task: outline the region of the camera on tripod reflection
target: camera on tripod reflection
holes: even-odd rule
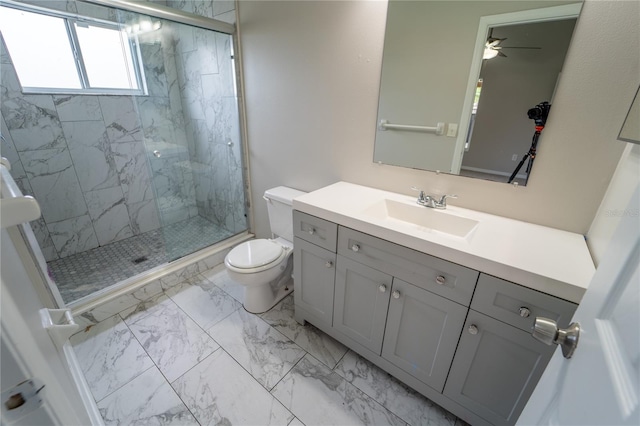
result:
[[[546,123],[547,117],[548,117],[551,105],[546,101],[540,103],[527,111],[528,118],[534,120],[536,126],[540,126],[544,127]]]

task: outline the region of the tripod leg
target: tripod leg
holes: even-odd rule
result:
[[[527,154],[525,154],[520,162],[509,178],[508,183],[511,184],[515,177],[522,167],[527,158],[530,156],[530,152],[527,152]]]

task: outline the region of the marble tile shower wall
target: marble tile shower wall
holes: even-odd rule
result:
[[[153,35],[140,39],[149,97],[110,96],[23,95],[5,46],[1,43],[0,85],[2,100],[2,155],[8,157],[13,165],[12,173],[25,194],[33,194],[43,206],[43,216],[32,225],[47,260],[57,259],[198,215],[203,216],[235,232],[246,229],[239,134],[230,59],[226,67],[217,63],[218,54],[194,47],[204,39],[215,40],[206,46],[223,52],[222,58],[230,58],[229,37],[205,35],[185,26],[175,25],[175,31],[163,31],[160,37]],[[233,2],[191,1],[154,2],[234,22]],[[114,20],[117,14],[112,10],[74,1],[46,1],[29,0],[24,2]],[[220,156],[209,156],[192,166],[189,162],[208,149],[202,144],[220,141],[227,144]],[[194,86],[194,81],[203,84],[195,97],[183,92]],[[230,81],[230,92],[213,92]],[[203,107],[199,116],[192,107],[195,99]],[[202,68],[200,75],[193,69],[208,59],[212,61]],[[222,143],[214,143],[209,152],[221,151]],[[219,172],[218,176],[206,176],[204,172]],[[158,158],[151,154],[157,150],[162,155]]]
[[[42,207],[42,217],[32,225],[46,259],[51,260],[87,250],[114,241],[157,228],[160,224],[151,189],[140,124],[134,114],[137,108],[130,97],[112,96],[23,95],[3,40],[0,44],[0,76],[2,128],[2,154],[12,162],[12,174],[24,193],[35,195]]]

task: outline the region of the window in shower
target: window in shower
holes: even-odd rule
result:
[[[128,34],[123,26],[113,23],[85,20],[64,16],[1,6],[0,29],[11,55],[20,82],[25,93],[73,93],[82,94],[97,93],[120,94],[144,94],[144,79],[138,51],[137,36]]]

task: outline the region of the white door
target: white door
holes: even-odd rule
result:
[[[578,309],[572,319],[582,327],[577,348],[571,359],[565,359],[558,348],[519,419],[517,424],[574,425],[640,425],[640,267],[640,219],[637,214],[640,203],[640,187],[636,187],[635,193]]]
[[[21,237],[17,232],[10,236],[10,231],[18,231],[15,226],[10,229],[2,229],[0,237],[1,247],[0,289],[1,317],[0,361],[2,398],[1,405],[1,424],[6,425],[86,425],[103,424],[69,343],[56,344],[43,326],[39,311],[44,308],[11,237]],[[19,384],[25,381],[33,381],[33,386]],[[14,408],[7,404],[8,400],[13,400]]]
[[[38,259],[34,260],[25,236],[35,239],[28,224],[22,226],[19,222],[39,218],[40,210],[36,201],[28,197],[23,197],[10,175],[4,161],[0,166],[0,313],[0,425],[104,425],[67,338],[60,333],[56,339],[44,327],[41,311],[46,314],[44,299],[49,304],[55,303],[55,295],[41,290],[46,288],[46,272],[38,271]],[[78,327],[54,316],[53,329],[60,331]],[[25,233],[21,233],[19,227],[24,227]]]

